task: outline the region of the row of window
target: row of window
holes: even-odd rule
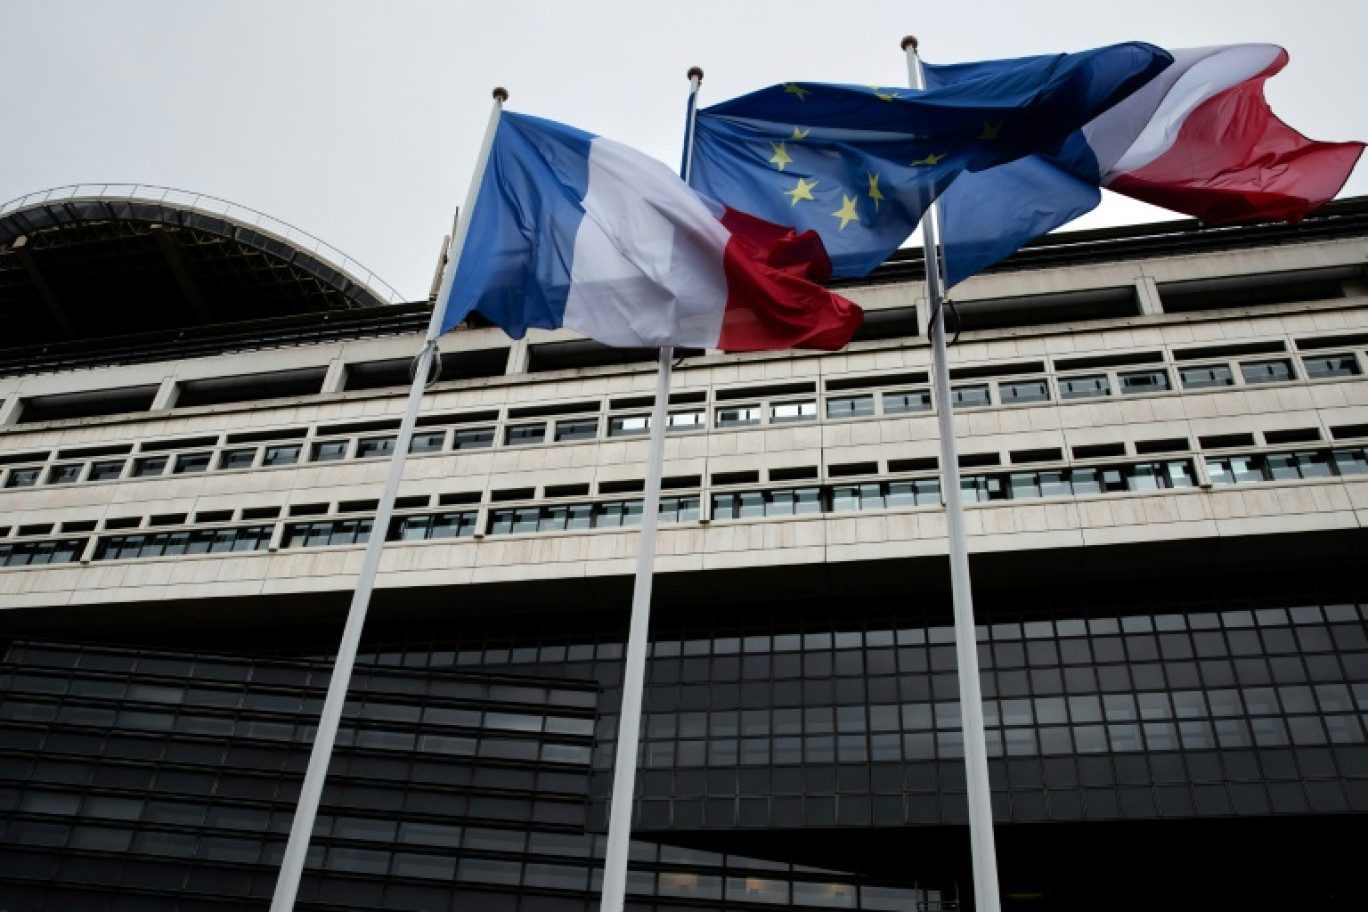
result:
[[[954,629],[946,625],[907,628],[736,635],[728,632],[702,638],[675,639],[658,630],[651,648],[653,670],[672,667],[666,660],[682,657],[711,662],[705,669],[687,668],[681,674],[725,680],[739,679],[743,673],[742,655],[765,659],[765,678],[771,677],[770,663],[798,652],[835,653],[839,674],[889,673],[898,667],[888,647],[947,646],[954,643]],[[1368,604],[1318,604],[1211,612],[1148,614],[1008,622],[977,627],[978,642],[1047,641],[1059,637],[1057,647],[1067,662],[1073,662],[1072,644],[1087,636],[1109,638],[1121,633],[1142,635],[1157,632],[1233,630],[1329,624],[1341,649],[1368,649],[1361,622],[1368,621]],[[608,642],[595,645],[587,644],[461,649],[444,659],[457,667],[612,660],[621,658],[620,644]],[[995,662],[995,652],[981,652],[980,663],[986,668]],[[1172,648],[1167,641],[1158,641],[1150,659]],[[800,663],[790,674],[796,678],[808,673]],[[1143,658],[1133,642],[1128,648],[1136,661]],[[849,671],[842,666],[840,656],[851,655]],[[1021,664],[1000,653],[1004,665]],[[1095,645],[1088,653],[1103,655]]]
[[[9,826],[0,833],[11,849],[0,867],[8,896],[15,880],[60,882],[94,857],[104,868],[78,882],[114,889],[151,865],[175,861],[179,875],[167,887],[182,903],[212,882],[214,897],[228,903],[246,894],[253,875],[270,877],[290,818],[297,777],[281,775],[283,747],[260,740],[206,742],[178,724],[135,739],[112,730],[105,740],[122,742],[118,751],[77,744],[91,735],[66,729],[62,719],[9,726],[0,760],[0,798]],[[553,769],[484,762],[486,737],[470,755],[424,759],[418,746],[370,745],[381,749],[364,756],[339,752],[327,787],[309,865],[339,892],[328,903],[380,908],[390,894],[384,876],[451,891],[450,882],[591,892],[604,840],[583,834],[584,765],[569,767],[552,757]],[[757,895],[795,897],[805,905],[894,910],[936,894],[907,889],[863,887],[855,876],[747,858],[640,844],[633,846],[632,894],[706,898],[738,882]],[[207,716],[214,708],[189,695],[201,665],[217,668],[221,657],[24,644],[11,649],[8,659],[41,668],[0,667],[0,676],[27,688],[37,678],[65,687],[72,696],[113,684],[117,692],[105,709],[129,710],[128,700],[177,703],[175,692],[185,695],[186,717]],[[524,703],[536,694],[553,704],[572,696],[595,700],[596,692],[547,689],[497,678],[487,688]],[[431,675],[371,674],[389,693],[421,693]],[[234,770],[203,782],[204,773],[152,764],[184,762],[186,747],[197,749],[191,762]],[[524,730],[514,707],[485,707],[484,723]],[[577,790],[544,795],[546,774],[579,776]],[[281,664],[267,661],[260,668],[243,664],[235,680],[273,679]],[[359,712],[393,716],[411,708],[392,697],[379,709],[367,697]],[[464,794],[463,787],[530,791],[534,772],[538,790],[531,795]],[[523,774],[526,785],[497,785],[490,774],[502,771]],[[72,673],[72,669],[104,670],[115,666],[139,678]],[[313,668],[314,681],[326,680],[326,664]],[[125,748],[130,740],[152,749],[149,754]],[[418,778],[442,790],[414,788]],[[121,728],[118,718],[102,723],[104,729]],[[830,903],[809,899],[809,894],[835,897]],[[516,684],[527,694],[502,693]],[[476,678],[445,676],[467,685]],[[282,725],[307,721],[283,716]]]
[[[1198,484],[1191,460],[1184,459],[1128,464],[962,476],[961,491],[969,503],[1192,488]],[[711,517],[717,521],[838,512],[934,506],[940,503],[940,480],[928,478],[768,490],[728,491],[711,495]],[[1368,447],[1205,457],[1213,484],[1293,480],[1368,474]],[[262,525],[148,532],[99,537],[93,557],[94,561],[265,550],[270,546],[274,525]],[[642,500],[499,508],[489,512],[486,530],[491,535],[631,527],[640,524]],[[287,523],[281,545],[285,548],[354,545],[368,540],[373,520],[361,517]],[[479,516],[474,510],[400,516],[393,521],[387,540],[415,541],[475,536]],[[74,562],[82,557],[85,539],[66,539],[0,543],[0,567]],[[679,495],[660,499],[660,521],[668,523],[695,522],[701,518],[699,496]]]
[[[1011,728],[1025,726],[1107,723],[1295,715],[1368,713],[1368,682],[1352,684],[1295,685],[1276,687],[1217,688],[1176,691],[1135,691],[984,700],[982,704],[986,726]],[[957,701],[878,704],[830,705],[805,701],[804,706],[648,714],[646,732],[651,739],[699,739],[952,730],[961,729],[960,705]]]
[[[1368,475],[1368,447],[1348,447],[1329,450],[1307,450],[1284,453],[1244,454],[1219,457],[1206,457],[1207,470],[1213,484],[1222,485],[1271,481],[1290,481],[1341,476]]]
[[[985,733],[989,757],[1030,757],[1220,749],[1267,748],[1362,744],[1365,739],[1360,715],[1312,716],[1081,725],[1046,725],[1017,728],[987,727]],[[643,761],[649,770],[707,767],[759,767],[955,759],[963,756],[963,733],[957,729],[907,733],[879,733],[647,741],[643,748]]]
[[[1091,495],[1191,487],[1196,484],[1191,463],[1184,459],[1141,463],[1024,471],[961,477],[962,495],[971,502]],[[792,489],[723,492],[712,497],[713,519],[730,519],[939,505],[940,480],[925,478],[831,486]],[[1368,447],[1352,447],[1204,457],[1209,477],[1215,485],[1272,481],[1289,481],[1368,474]],[[494,509],[487,532],[497,534],[632,526],[640,523],[640,500]],[[107,550],[147,548],[146,556],[262,549],[268,545],[251,540],[263,527],[234,530],[222,529],[193,534],[131,535],[103,547],[95,559],[108,559]],[[390,538],[407,541],[470,536],[476,532],[474,511],[402,516]],[[290,524],[284,547],[363,542],[370,529],[366,520],[326,520]],[[79,539],[0,545],[0,566],[68,562]],[[691,522],[700,519],[698,496],[662,497],[660,518],[667,522]],[[194,522],[223,522],[233,518],[232,510],[197,514]],[[278,507],[243,510],[242,519],[275,518]],[[20,536],[51,534],[54,524],[19,527]],[[62,532],[94,531],[95,521],[63,523]],[[153,517],[152,525],[183,525],[186,515]],[[106,521],[106,529],[140,526],[138,518]],[[309,512],[326,512],[325,505],[310,505]],[[10,527],[0,527],[0,537],[9,534]]]
[[[119,709],[16,700],[12,699],[0,704],[0,720],[31,723],[54,722],[72,725],[110,727],[129,732],[175,732],[188,735],[307,744],[314,735],[314,725],[210,715],[190,712],[161,712],[138,709]],[[483,737],[420,733],[370,727],[359,729],[344,725],[338,729],[336,744],[340,747],[356,747],[374,750],[416,752],[451,757],[479,757],[485,759],[582,765],[589,763],[590,749],[587,745],[508,737]]]
[[[193,450],[185,452],[16,466],[6,471],[3,486],[11,488],[202,473],[211,470],[232,470],[390,456],[394,449],[394,434]],[[596,415],[521,422],[509,418],[500,437],[498,425],[418,431],[412,439],[411,454],[488,448],[496,445],[517,446],[599,439],[601,419]],[[1055,379],[1060,400],[1160,392],[1173,388],[1168,367],[1068,375]],[[1291,359],[1278,359],[1178,366],[1177,371],[1183,389],[1200,389],[1235,385],[1237,375],[1245,385],[1297,380],[1297,371]],[[823,400],[827,420],[931,412],[933,407],[929,388],[918,388],[828,396]],[[732,428],[814,421],[819,418],[819,401],[816,397],[713,405],[711,426]],[[1052,401],[1051,379],[1042,376],[991,382],[954,384],[951,391],[954,409]],[[1362,374],[1357,358],[1352,352],[1302,357],[1302,368],[1306,379],[1353,377]],[[611,439],[649,433],[650,414],[608,415],[605,436]],[[669,432],[699,431],[709,427],[709,408],[703,405],[670,410]]]
[[[438,853],[426,853],[372,838],[375,848],[316,844],[310,849],[308,866],[345,875],[369,877],[393,877],[440,882],[444,886],[452,882],[594,893],[601,889],[602,867],[453,853],[450,844],[440,843]],[[763,876],[725,876],[719,872],[634,870],[629,871],[626,890],[630,895],[729,901],[815,908],[886,910],[939,907],[939,891],[862,885],[827,879],[784,879],[772,873]],[[279,865],[285,843],[152,829],[135,831],[81,822],[74,825],[40,820],[16,820],[1,830],[8,842],[18,845],[72,848],[162,858],[193,859],[230,864]],[[229,877],[220,889],[228,895],[242,892],[237,879]]]

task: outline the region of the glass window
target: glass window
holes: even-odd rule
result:
[[[145,457],[134,460],[132,477],[148,477],[159,476],[164,472],[169,460],[167,456]]]
[[[218,466],[219,470],[249,468],[254,464],[256,453],[256,448],[245,448],[247,449],[226,450],[220,454]]]
[[[751,491],[716,494],[713,498],[713,515],[715,519],[743,519],[782,515],[789,515],[821,512],[820,489],[816,487],[775,491]]]
[[[857,892],[855,886],[849,884],[824,882],[816,883],[798,881],[792,884],[794,906],[809,906],[825,908],[852,909],[857,908]]]
[[[54,465],[49,469],[46,484],[66,484],[78,481],[83,467],[81,463]]]
[[[71,562],[77,560],[84,549],[85,539],[54,540],[8,544],[0,545],[0,566],[21,566]]]
[[[533,507],[523,509],[507,509],[491,511],[489,521],[489,534],[508,534],[516,532],[522,532],[535,531],[537,512]]]
[[[1361,372],[1355,356],[1347,353],[1302,358],[1308,379],[1318,379],[1338,377],[1356,376]]]
[[[6,487],[26,487],[36,485],[41,471],[40,467],[12,468],[6,480]]]
[[[1228,484],[1258,482],[1266,480],[1264,457],[1256,455],[1206,459],[1213,484]]]
[[[609,437],[642,435],[649,432],[651,420],[649,415],[632,415],[630,416],[614,416],[609,418]]]
[[[546,425],[542,423],[509,426],[506,431],[505,441],[507,445],[514,446],[539,444],[545,441]]]
[[[885,504],[882,488],[877,482],[859,485],[837,486],[832,489],[833,505],[833,511],[881,509]]]
[[[1290,361],[1280,359],[1260,362],[1242,362],[1240,366],[1245,382],[1249,384],[1255,384],[1290,381],[1295,378]]]
[[[477,514],[472,512],[457,512],[453,513],[403,516],[396,519],[391,527],[390,540],[414,541],[432,539],[466,537],[474,534]]]
[[[370,518],[291,524],[286,527],[284,542],[284,547],[315,547],[363,543],[368,539],[372,524]],[[244,550],[242,547],[233,547],[234,541],[230,541],[227,545],[216,539],[209,550]],[[262,543],[245,549],[256,550],[266,546]],[[266,534],[269,542],[269,527],[258,527]],[[226,531],[230,533],[234,530],[216,530],[219,535]]]
[[[494,438],[494,427],[457,430],[453,434],[452,450],[458,450],[488,448],[493,446]]]
[[[1000,401],[1005,405],[1048,401],[1050,397],[1047,380],[1042,378],[999,383],[999,393]]]
[[[446,430],[433,431],[416,433],[412,436],[409,449],[409,453],[421,453],[441,451],[445,444]]]
[[[262,461],[263,466],[291,465],[299,462],[302,449],[301,444],[267,446]]]
[[[1127,395],[1164,391],[1170,389],[1167,371],[1162,369],[1118,374],[1121,393]]]
[[[706,411],[700,408],[689,410],[669,413],[667,427],[667,432],[704,428],[706,421]]]
[[[1106,396],[1110,394],[1109,378],[1104,374],[1060,378],[1059,383],[1062,398],[1066,399],[1085,398]]]
[[[521,866],[519,862],[499,861],[488,859],[466,857],[459,860],[458,878],[463,881],[515,885],[519,883]]]
[[[1268,474],[1273,480],[1294,480],[1308,478],[1330,477],[1331,473],[1328,454],[1324,452],[1309,451],[1284,454],[1271,454],[1264,458]]]
[[[396,440],[396,436],[385,436],[383,437],[365,438],[358,442],[356,458],[361,459],[389,456],[393,453]]]
[[[92,463],[88,476],[88,481],[110,480],[119,478],[122,474],[125,464],[125,460],[111,460]]]
[[[200,453],[187,453],[178,455],[174,467],[173,474],[188,474],[204,472],[208,469],[212,455],[206,451]]]
[[[1184,388],[1195,389],[1230,386],[1234,384],[1234,374],[1227,364],[1217,364],[1188,367],[1179,368],[1180,379]]]
[[[722,885],[720,877],[689,872],[665,872],[659,873],[657,891],[661,896],[695,898],[703,900],[720,900],[722,896]]]
[[[817,404],[812,401],[800,402],[776,403],[771,406],[770,413],[770,422],[779,423],[816,420],[817,415]]]
[[[700,499],[696,496],[662,498],[659,505],[659,519],[664,522],[689,522],[699,520]]]
[[[732,427],[758,425],[761,421],[761,408],[757,405],[747,405],[717,408],[716,425],[720,427]]]
[[[555,438],[556,442],[596,439],[598,432],[598,418],[578,418],[573,419],[557,421],[555,425]]]
[[[923,389],[885,393],[882,402],[884,414],[893,414],[923,412],[930,411],[932,406],[930,390]]]
[[[602,503],[594,505],[592,520],[594,528],[639,525],[643,504],[639,501]]]
[[[311,458],[313,462],[341,460],[346,457],[349,445],[349,440],[320,441],[313,445]]]
[[[983,502],[1006,499],[1008,495],[1008,490],[1001,477],[985,476],[961,476],[961,495],[967,502]]]
[[[991,404],[990,387],[986,384],[953,387],[951,391],[951,400],[954,408],[961,408],[987,406]]]
[[[874,398],[871,394],[860,396],[828,399],[826,403],[826,414],[829,419],[872,416],[874,412]]]
[[[1332,452],[1332,456],[1337,472],[1342,475],[1349,475],[1368,474],[1368,449],[1361,447],[1337,449]]]
[[[387,873],[389,865],[389,853],[380,851],[334,847],[328,850],[326,865],[330,869],[352,873],[382,875]]]
[[[789,905],[789,883],[783,880],[754,877],[728,877],[726,883],[726,896],[727,900],[757,903]]]

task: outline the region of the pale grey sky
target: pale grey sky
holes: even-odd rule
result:
[[[166,185],[225,198],[292,223],[351,255],[412,299],[424,298],[455,205],[464,199],[495,84],[510,89],[510,108],[565,122],[625,142],[673,164],[679,160],[689,65],[706,69],[702,103],[711,103],[776,82],[798,80],[900,85],[907,79],[899,38],[917,33],[927,60],[946,62],[1075,50],[1138,38],[1169,48],[1264,40],[1286,46],[1293,60],[1267,87],[1274,109],[1295,128],[1318,140],[1368,140],[1368,75],[1362,38],[1368,31],[1366,0],[1219,0],[910,2],[699,0],[693,3],[412,0],[237,0],[231,4],[171,0],[0,0],[0,54],[7,76],[0,146],[0,202],[58,185],[86,182],[131,182]],[[1077,226],[1116,224],[1166,217],[1163,212],[1112,197]],[[1342,195],[1368,194],[1368,166],[1361,163]]]

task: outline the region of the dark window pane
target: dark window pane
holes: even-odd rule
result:
[[[1061,395],[1063,399],[1086,398],[1110,395],[1110,387],[1108,377],[1104,374],[1069,377],[1059,379]]]
[[[1246,383],[1253,384],[1288,381],[1295,378],[1290,362],[1286,360],[1272,360],[1260,362],[1242,362],[1240,366],[1242,374]]]
[[[266,446],[262,461],[263,466],[291,465],[298,463],[303,448],[299,445],[285,445],[281,446]]]

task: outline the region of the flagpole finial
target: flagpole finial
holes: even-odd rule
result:
[[[691,66],[686,75],[690,81],[696,79],[700,82],[704,79],[704,72],[702,68],[697,66]]]
[[[508,91],[502,87],[495,87],[492,93],[492,97],[501,103],[503,103],[507,101],[509,97]]]
[[[910,47],[915,52],[919,46],[919,41],[915,36],[909,35],[902,39],[901,44],[901,49],[905,51]]]

